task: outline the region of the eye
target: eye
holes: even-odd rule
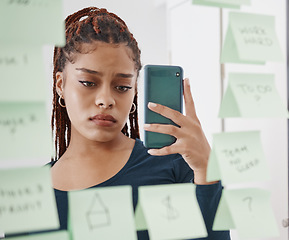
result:
[[[127,91],[133,88],[129,86],[118,86],[116,87],[117,91],[118,91],[122,93]]]
[[[93,82],[87,81],[79,81],[81,84],[87,87],[92,87],[97,85]]]

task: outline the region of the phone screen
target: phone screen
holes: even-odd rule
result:
[[[183,71],[181,67],[177,66],[148,65],[144,67],[145,75],[145,123],[153,123],[168,124],[177,125],[169,119],[168,119],[150,110],[149,110],[147,106],[148,102],[152,102],[164,105],[177,111],[182,112],[182,87]],[[149,148],[160,148],[169,145],[176,141],[174,137],[169,135],[145,131],[145,146]]]

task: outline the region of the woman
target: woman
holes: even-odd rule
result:
[[[209,235],[207,239],[222,240],[229,239],[229,232],[215,232],[211,230],[215,212],[218,204],[222,189],[219,182],[210,183],[206,182],[206,172],[210,149],[196,114],[188,80],[184,79],[184,93],[186,116],[166,107],[152,103],[148,104],[150,109],[174,121],[179,127],[156,124],[145,126],[145,130],[174,135],[177,139],[175,143],[162,149],[147,150],[139,139],[137,93],[137,79],[141,68],[140,53],[137,42],[128,29],[124,21],[114,14],[102,9],[92,7],[83,9],[67,17],[66,22],[66,45],[62,48],[56,47],[54,53],[54,74],[52,127],[55,134],[56,157],[51,163],[52,180],[55,191],[61,226],[61,230],[67,228],[67,214],[68,208],[67,191],[98,187],[122,185],[131,185],[133,189],[133,203],[136,208],[139,186],[146,185],[181,183],[193,181],[197,186],[197,196],[205,221]],[[148,239],[147,231],[138,232],[138,239]],[[126,122],[129,117],[129,128]]]

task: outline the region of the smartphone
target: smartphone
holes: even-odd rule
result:
[[[173,121],[163,116],[148,109],[148,103],[151,102],[161,104],[173,109],[182,113],[183,103],[183,70],[180,66],[160,65],[146,65],[144,68],[144,105],[144,117],[145,123],[152,124],[152,123],[165,124],[169,124],[177,126]],[[144,131],[144,143],[145,147],[150,148],[154,148],[158,149],[170,145],[176,141],[175,137],[165,134],[157,133],[148,131]]]

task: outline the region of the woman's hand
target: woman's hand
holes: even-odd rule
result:
[[[197,116],[190,88],[189,79],[184,79],[184,95],[186,116],[179,112],[162,105],[153,103],[148,104],[149,109],[164,116],[165,117],[170,119],[180,127],[171,125],[157,124],[144,124],[144,130],[167,134],[174,136],[176,138],[176,142],[169,146],[159,149],[150,149],[149,154],[158,156],[159,155],[165,155],[179,153],[194,171],[194,182],[197,184],[211,184],[206,181],[206,174],[208,161],[211,149],[202,129],[200,122]]]

